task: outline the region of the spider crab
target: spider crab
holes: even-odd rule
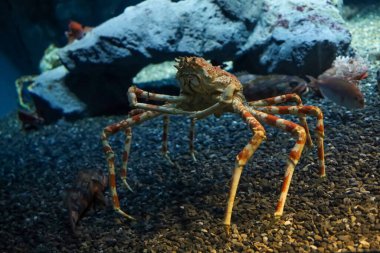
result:
[[[280,196],[274,215],[278,218],[282,215],[294,169],[298,162],[305,145],[312,146],[312,142],[306,120],[306,115],[311,115],[317,118],[316,130],[319,166],[320,176],[325,176],[324,153],[323,139],[324,135],[323,118],[322,112],[318,107],[303,105],[300,97],[296,94],[288,94],[251,102],[246,101],[243,92],[243,87],[235,76],[220,68],[212,65],[201,57],[181,57],[176,59],[178,71],[176,77],[179,82],[180,92],[178,96],[150,93],[133,86],[129,87],[128,94],[129,102],[137,111],[128,118],[117,123],[105,127],[101,136],[104,151],[107,158],[109,173],[109,182],[112,194],[114,211],[128,218],[134,219],[121,210],[116,189],[115,168],[114,160],[115,156],[108,140],[110,136],[122,130],[126,136],[125,146],[122,158],[121,178],[124,185],[130,189],[126,181],[128,156],[129,158],[132,133],[130,127],[164,114],[164,136],[163,153],[167,157],[166,138],[166,127],[169,114],[182,114],[192,118],[192,130],[194,125],[194,120],[212,115],[219,116],[227,112],[239,114],[251,130],[253,135],[244,148],[238,153],[230,184],[230,190],[224,217],[224,224],[228,233],[230,227],[233,205],[242,170],[266,136],[265,130],[260,122],[276,127],[290,133],[296,138],[296,142],[289,155]],[[299,116],[300,125],[278,117],[272,114],[290,114]],[[155,105],[138,102],[138,98],[166,102],[162,105]],[[296,103],[295,105],[285,106],[276,106],[286,102]],[[193,144],[189,145],[194,159]],[[193,130],[190,135],[192,143],[193,135]]]

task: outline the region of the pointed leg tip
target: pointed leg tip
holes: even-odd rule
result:
[[[133,220],[137,220],[135,218],[129,215],[120,209],[115,209],[117,213],[121,214],[122,216],[128,219]]]
[[[283,212],[278,211],[274,213],[274,218],[276,219],[280,219],[283,213]]]
[[[225,233],[227,237],[230,237],[231,235],[231,226],[227,224],[224,224]]]
[[[122,181],[124,185],[129,191],[134,192],[133,190],[126,181],[125,179],[122,179]]]
[[[164,152],[163,155],[170,164],[170,165],[175,166],[175,164],[170,157],[168,153],[169,152]]]

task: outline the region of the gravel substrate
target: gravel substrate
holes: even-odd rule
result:
[[[230,238],[225,236],[222,223],[231,174],[236,155],[249,139],[250,131],[237,115],[226,115],[218,119],[212,117],[198,122],[196,136],[197,162],[193,162],[188,152],[188,139],[189,119],[172,116],[169,135],[169,149],[178,166],[173,168],[160,154],[162,120],[156,119],[134,128],[128,180],[135,192],[128,192],[120,183],[118,190],[122,208],[137,219],[131,222],[114,213],[111,207],[87,214],[78,228],[79,236],[74,238],[66,223],[66,212],[63,202],[65,191],[72,184],[79,170],[87,169],[101,169],[106,171],[106,165],[99,138],[102,127],[124,118],[119,116],[92,118],[71,122],[61,121],[32,132],[23,133],[14,113],[0,120],[0,252],[241,252],[333,252],[380,251],[380,99],[373,73],[380,62],[372,62],[370,76],[361,86],[366,99],[366,107],[360,110],[348,111],[329,102],[311,97],[305,98],[305,103],[321,107],[325,115],[325,143],[327,178],[323,180],[318,177],[316,151],[304,152],[293,178],[283,217],[274,221],[273,214],[280,193],[286,158],[295,140],[285,133],[266,126],[268,138],[260,147],[244,171],[240,183],[232,217],[233,233]],[[111,140],[115,151],[121,151],[124,136],[120,133]],[[314,126],[315,121],[310,119],[310,126]]]

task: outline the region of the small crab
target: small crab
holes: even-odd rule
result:
[[[193,131],[195,119],[200,119],[212,115],[219,116],[225,113],[238,113],[251,130],[253,135],[246,145],[237,155],[230,186],[230,190],[224,217],[224,223],[227,233],[230,228],[233,205],[242,170],[266,136],[265,130],[261,123],[266,123],[290,133],[296,138],[296,142],[289,155],[286,167],[284,179],[280,197],[274,214],[277,218],[282,215],[294,169],[298,162],[305,145],[312,146],[312,142],[306,120],[306,115],[311,115],[317,118],[316,130],[319,166],[320,176],[325,177],[324,149],[323,142],[324,135],[323,114],[319,107],[303,105],[300,97],[296,94],[288,94],[251,102],[246,101],[243,92],[243,87],[235,76],[220,68],[212,65],[203,58],[195,57],[181,57],[176,59],[178,71],[176,77],[179,82],[180,92],[178,96],[151,93],[140,89],[135,86],[131,86],[128,91],[128,96],[131,107],[138,108],[126,119],[104,128],[101,137],[103,148],[107,158],[109,173],[109,182],[113,198],[113,206],[115,211],[128,218],[133,218],[121,209],[116,189],[115,166],[114,162],[115,156],[108,139],[112,135],[123,130],[126,136],[124,151],[122,157],[121,180],[126,187],[130,189],[126,180],[128,159],[130,152],[131,139],[132,135],[131,127],[140,123],[164,114],[164,138],[163,153],[167,158],[166,137],[168,114],[181,114],[192,118],[191,127]],[[278,117],[272,114],[290,114],[299,116],[300,125]],[[161,101],[166,102],[162,105],[155,105],[137,102],[139,97],[148,100]],[[287,102],[295,103],[295,105],[281,106],[275,105]],[[193,145],[189,145],[194,159],[195,159]],[[190,131],[190,138],[192,143],[194,132]]]

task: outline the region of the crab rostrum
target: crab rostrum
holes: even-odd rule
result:
[[[232,176],[229,195],[225,212],[224,224],[228,233],[230,227],[233,204],[241,174],[244,167],[266,136],[262,122],[290,133],[296,138],[296,142],[288,157],[281,193],[274,215],[278,217],[282,215],[294,169],[298,162],[305,145],[312,147],[312,142],[306,120],[306,115],[311,115],[317,117],[316,133],[320,176],[325,176],[324,152],[323,140],[324,132],[322,111],[318,107],[303,105],[300,97],[296,94],[288,94],[251,102],[247,101],[243,94],[243,87],[235,76],[220,68],[212,65],[203,58],[195,57],[181,57],[176,59],[178,71],[176,77],[179,82],[180,92],[178,96],[150,93],[133,86],[128,89],[128,96],[130,105],[138,109],[129,118],[108,126],[103,130],[101,138],[108,162],[110,186],[113,198],[113,206],[116,211],[126,217],[133,218],[121,210],[116,190],[115,167],[114,160],[115,156],[108,140],[110,136],[120,131],[124,131],[126,138],[124,151],[122,157],[121,179],[125,186],[130,189],[126,181],[128,157],[130,153],[131,137],[131,127],[140,123],[162,115],[164,116],[164,136],[163,153],[170,160],[167,153],[166,135],[169,114],[182,114],[192,118],[190,137],[190,151],[195,160],[193,144],[194,132],[193,130],[195,119],[204,118],[211,115],[219,116],[225,113],[238,113],[251,130],[253,135],[244,148],[237,154],[235,166]],[[300,125],[278,117],[272,114],[290,114],[299,116]],[[146,100],[163,101],[164,105],[155,105],[137,102],[140,97]],[[277,104],[286,103],[287,101],[296,105],[277,106]]]

